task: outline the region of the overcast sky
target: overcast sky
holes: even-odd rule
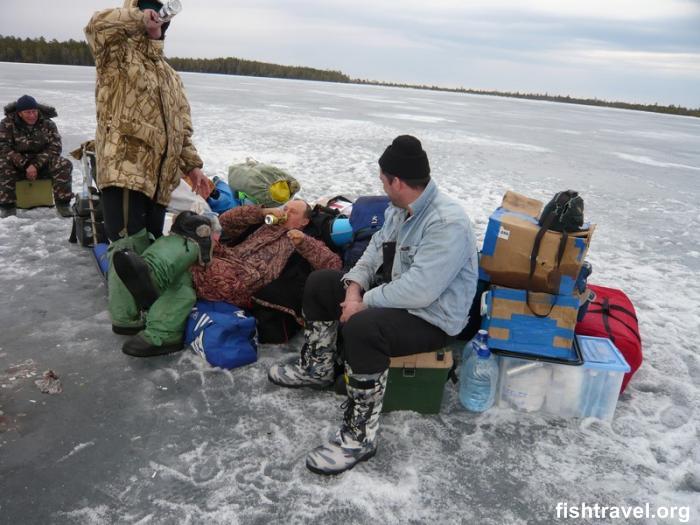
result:
[[[700,107],[700,0],[278,0],[182,0],[183,12],[173,21],[166,40],[166,55],[209,58],[227,56],[277,63],[340,70],[354,78],[506,91],[535,92],[628,101]],[[84,40],[82,30],[94,11],[121,5],[120,1],[80,0],[1,0],[0,35]]]

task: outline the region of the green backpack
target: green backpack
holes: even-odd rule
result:
[[[244,192],[258,204],[268,207],[276,207],[289,201],[301,188],[300,183],[293,177],[281,169],[271,165],[260,163],[249,158],[245,163],[229,166],[228,181],[230,187],[235,190]]]

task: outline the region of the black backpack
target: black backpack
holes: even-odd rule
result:
[[[557,254],[557,269],[560,264],[564,253],[569,232],[579,232],[584,224],[584,203],[582,197],[573,189],[559,192],[546,204],[541,213],[539,221],[540,229],[535,238],[530,259],[530,270],[528,280],[526,302],[529,309],[536,317],[548,317],[556,303],[556,296],[547,314],[540,314],[534,311],[530,304],[530,297],[531,283],[536,267],[536,260],[542,238],[548,229],[562,233]]]
[[[547,229],[559,232],[575,232],[580,231],[584,221],[584,203],[582,198],[576,191],[570,190],[559,192],[545,205],[540,216],[539,224],[545,231]]]

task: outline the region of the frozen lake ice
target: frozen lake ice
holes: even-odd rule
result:
[[[299,338],[288,345],[261,347],[257,364],[231,371],[212,369],[189,352],[142,361],[121,354],[122,338],[111,333],[104,286],[86,249],[67,243],[71,223],[49,210],[34,210],[0,221],[0,320],[0,521],[8,523],[264,523],[279,522],[547,524],[556,522],[556,503],[687,507],[691,523],[700,521],[700,356],[697,349],[700,320],[700,119],[544,102],[391,88],[183,73],[192,109],[196,143],[209,175],[224,175],[229,164],[253,157],[288,170],[301,181],[306,199],[333,194],[357,195],[381,192],[376,159],[397,134],[411,133],[423,140],[437,184],[462,202],[482,240],[489,215],[509,188],[545,201],[561,189],[576,188],[585,198],[587,220],[598,224],[588,257],[595,269],[590,282],[625,289],[638,310],[646,362],[622,395],[612,424],[524,414],[496,408],[477,416],[460,407],[455,386],[447,385],[441,414],[432,417],[404,411],[383,416],[378,456],[342,476],[326,480],[306,470],[303,456],[339,424],[341,398],[329,393],[286,390],[267,383],[267,366],[298,351]],[[95,129],[93,68],[0,63],[0,101],[5,104],[26,93],[56,108],[65,153],[91,137]],[[65,390],[55,397],[41,394],[33,383],[45,369],[56,370]],[[681,523],[672,518],[619,519],[613,523]],[[74,187],[79,191],[81,174],[74,171]],[[563,522],[601,523],[586,519]]]

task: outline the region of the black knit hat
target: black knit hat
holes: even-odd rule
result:
[[[151,9],[157,12],[163,7],[162,3],[156,0],[139,0],[137,4],[139,9],[143,10],[147,9]]]
[[[426,153],[422,148],[421,142],[417,138],[410,135],[401,135],[394,139],[391,145],[387,147],[378,162],[383,172],[400,178],[406,180],[422,180],[429,179],[430,175],[430,168],[428,158]]]
[[[34,109],[38,109],[38,104],[36,100],[32,97],[28,95],[24,95],[18,99],[16,105],[15,109],[18,113],[22,111]]]

